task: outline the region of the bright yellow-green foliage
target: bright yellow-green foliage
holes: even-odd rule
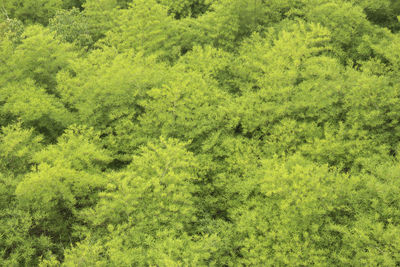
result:
[[[0,266],[363,266],[400,266],[400,2],[395,0],[13,0],[0,0]]]

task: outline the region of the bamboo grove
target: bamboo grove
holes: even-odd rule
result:
[[[400,0],[43,0],[0,0],[0,266],[400,266]]]

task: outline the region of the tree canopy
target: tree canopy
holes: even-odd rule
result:
[[[1,0],[0,5],[0,266],[364,266],[400,266],[400,2],[395,0],[122,0]]]

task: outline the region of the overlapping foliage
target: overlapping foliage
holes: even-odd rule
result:
[[[2,0],[0,7],[0,266],[381,266],[400,266],[400,4],[394,0],[145,0],[99,0],[41,1]]]

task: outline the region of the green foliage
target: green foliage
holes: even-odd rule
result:
[[[22,83],[11,84],[3,88],[3,90],[0,94],[0,99],[4,104],[0,107],[1,112],[11,118],[18,119],[28,126],[36,128],[40,132],[44,134],[51,139],[56,138],[61,133],[63,129],[71,123],[71,114],[55,96],[47,94],[45,89],[36,87],[32,80],[28,80]]]
[[[89,31],[94,41],[96,41],[104,37],[105,33],[113,27],[113,18],[116,14],[117,2],[116,0],[86,0],[82,7],[84,7],[83,14],[87,19],[88,23]]]
[[[42,146],[42,137],[34,133],[32,129],[23,129],[20,122],[16,124],[7,126],[2,128],[2,132],[0,135],[0,160],[1,158],[0,168],[1,172],[6,173],[11,171],[14,174],[21,174],[25,173],[30,170],[30,167],[33,162],[33,156],[36,152],[40,150]]]
[[[19,21],[14,19],[7,19],[0,22],[0,64],[0,87],[7,82],[7,79],[10,75],[10,71],[11,67],[9,63],[10,59],[13,54],[16,47],[21,41],[21,36],[24,30],[23,24]],[[0,124],[3,124],[2,120]]]
[[[274,32],[270,33],[272,40],[256,35],[243,44],[234,71],[237,77],[236,81],[240,95],[237,99],[236,113],[240,118],[241,131],[246,134],[257,135],[269,135],[272,126],[286,118],[292,118],[304,123],[309,122],[308,127],[313,127],[311,123],[322,123],[336,118],[339,112],[335,110],[335,106],[340,100],[340,94],[338,90],[340,84],[342,68],[336,59],[329,57],[330,50],[329,41],[330,34],[328,30],[316,24],[307,24],[301,23],[293,26],[291,30],[280,32],[276,38]],[[318,135],[318,131],[311,128],[309,133],[313,136]]]
[[[2,37],[3,41],[9,39],[14,45],[20,42],[20,39],[24,29],[24,26],[21,21],[20,21],[16,19],[10,19],[8,18],[1,22],[0,27],[0,33]]]
[[[240,241],[235,240],[241,257],[237,260],[242,264],[249,265],[320,265],[325,266],[356,265],[362,262],[367,265],[383,265],[392,266],[398,263],[398,256],[395,252],[398,248],[398,240],[393,234],[397,231],[399,226],[394,211],[398,204],[398,200],[393,199],[390,192],[397,186],[393,183],[387,184],[378,176],[365,175],[357,176],[340,175],[326,168],[307,163],[298,158],[292,158],[283,163],[272,159],[264,163],[265,172],[261,172],[252,197],[245,206],[238,208],[232,216],[238,225],[236,236]],[[388,211],[378,205],[391,198],[393,206]],[[385,173],[386,180],[394,177]]]
[[[39,85],[44,87],[51,92],[54,88],[55,84],[55,76],[59,70],[68,67],[69,61],[75,59],[75,55],[72,46],[61,42],[47,29],[39,26],[32,26],[25,29],[25,31],[22,35],[21,43],[15,50],[9,64],[13,71],[11,72],[13,81],[22,79],[31,78]]]
[[[2,208],[0,212],[1,216],[0,232],[1,237],[0,242],[0,264],[6,266],[36,266],[38,263],[37,255],[43,253],[51,248],[52,244],[50,239],[44,236],[35,237],[31,234],[30,229],[32,226],[32,218],[24,211],[19,209],[12,204],[11,204],[6,208]]]
[[[40,23],[46,25],[51,17],[61,8],[63,4],[63,0],[2,0],[2,4],[3,12],[7,12],[11,17],[16,18],[24,22],[29,24],[34,23]]]
[[[115,19],[117,24],[108,34],[109,35],[106,42],[120,50],[133,49],[140,51],[145,51],[149,49],[151,53],[158,50],[157,49],[151,50],[152,43],[161,43],[165,41],[165,32],[167,29],[168,25],[172,18],[168,18],[166,9],[154,1],[135,1],[129,9],[120,11],[119,16]],[[156,38],[160,37],[164,39]]]
[[[115,26],[106,34],[106,38],[100,42],[104,45],[115,48],[121,52],[132,50],[136,53],[158,57],[164,59],[175,60],[186,47],[185,41],[181,42],[182,38],[180,36],[187,28],[179,22],[173,20],[172,16],[167,14],[167,8],[153,0],[149,1],[139,0],[132,3],[129,9],[121,10],[113,17]]]
[[[66,100],[68,105],[72,107],[78,111],[79,120],[82,124],[92,126],[97,130],[101,131],[105,145],[119,156],[122,160],[126,160],[125,154],[131,154],[133,149],[143,142],[131,137],[137,129],[136,121],[138,117],[143,111],[143,106],[141,102],[146,95],[146,91],[155,86],[160,86],[167,75],[164,65],[155,63],[154,59],[146,59],[140,56],[133,57],[129,54],[123,54],[116,56],[114,50],[106,50],[105,52],[95,51],[87,58],[73,64],[72,70],[79,75],[72,75],[69,73],[64,73],[58,77],[60,85],[58,89],[59,94]]]
[[[26,175],[16,188],[16,197],[20,208],[32,216],[32,225],[29,231],[32,236],[41,236],[50,238],[53,243],[52,250],[60,259],[62,255],[60,248],[79,238],[80,234],[73,231],[75,227],[79,227],[84,219],[81,214],[82,210],[86,209],[96,204],[98,197],[96,192],[103,190],[108,182],[101,172],[110,160],[107,152],[99,146],[98,136],[93,130],[80,127],[71,127],[64,135],[60,137],[57,145],[52,145],[34,155],[33,162],[38,164],[37,169]]]
[[[159,88],[154,88],[148,91],[149,99],[142,102],[146,113],[139,117],[140,125],[138,130],[138,135],[145,138],[163,135],[181,139],[187,141],[192,141],[191,148],[197,151],[198,147],[212,134],[219,134],[224,131],[229,129],[229,115],[226,108],[222,103],[229,103],[230,99],[229,95],[203,80],[201,76],[192,72],[188,72],[175,80],[169,84]]]
[[[58,140],[57,145],[49,145],[46,149],[35,154],[34,161],[41,164],[46,164],[54,166],[61,166],[70,168],[81,171],[100,172],[106,163],[110,162],[110,158],[107,151],[101,147],[101,141],[98,134],[93,129],[84,127],[71,126]]]
[[[33,165],[33,155],[42,148],[42,137],[35,134],[32,129],[24,129],[20,123],[15,124],[3,127],[0,136],[0,221],[0,264],[6,266],[33,265],[37,265],[38,260],[36,255],[48,249],[52,246],[50,239],[43,236],[32,236],[30,230],[32,226],[32,218],[27,212],[20,209],[17,204],[15,193],[16,188],[23,178],[23,175],[29,171]]]
[[[355,6],[349,3],[340,1],[335,1],[312,6],[306,15],[306,20],[319,23],[330,30],[332,34],[333,49],[343,61],[348,61],[354,59],[367,58],[371,55],[368,54],[369,50],[363,47],[363,39],[365,35],[368,35],[374,37],[376,31],[369,22],[362,10],[359,6]]]
[[[95,210],[87,217],[92,219],[93,227],[100,229],[99,236],[101,240],[104,233],[111,234],[112,238],[104,240],[106,259],[100,260],[93,252],[99,247],[87,248],[90,243],[82,243],[80,250],[72,250],[67,261],[70,265],[83,257],[85,261],[91,264],[95,262],[105,264],[114,266],[146,264],[155,265],[176,264],[177,261],[189,260],[181,256],[181,250],[186,250],[185,245],[192,242],[186,233],[192,231],[192,224],[196,221],[194,201],[194,194],[197,190],[194,183],[198,178],[195,172],[197,167],[196,160],[193,155],[184,149],[184,145],[174,140],[167,140],[161,139],[159,145],[150,144],[142,149],[139,155],[134,157],[126,171],[113,174],[110,179],[111,183],[107,185],[107,191],[101,194],[102,198]],[[197,261],[196,257],[191,260]]]
[[[367,16],[370,21],[383,27],[389,28],[393,31],[397,31],[400,29],[400,25],[396,17],[400,14],[400,4],[398,1],[392,0],[375,1],[367,0],[356,0],[352,2],[354,2],[360,5],[364,10]]]
[[[84,47],[93,45],[93,40],[90,32],[89,27],[88,19],[76,8],[69,10],[64,10],[57,12],[55,16],[50,20],[49,27],[52,30],[64,41],[68,42],[75,43],[79,46]]]
[[[400,2],[395,0],[92,0],[44,1],[0,0],[0,266],[362,266],[400,266],[400,260],[400,107],[400,22]]]
[[[169,13],[170,13],[175,16],[174,17],[178,19],[184,17],[190,16],[195,17],[206,12],[209,7],[216,0],[180,0],[176,1],[170,0],[158,0],[158,2],[168,7]]]

